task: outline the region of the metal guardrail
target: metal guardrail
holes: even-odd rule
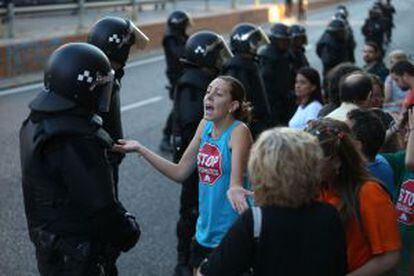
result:
[[[95,9],[115,7],[122,7],[131,6],[131,14],[130,16],[133,21],[137,21],[137,12],[142,10],[142,5],[154,5],[155,9],[161,6],[161,9],[165,9],[167,2],[175,3],[176,0],[124,0],[102,1],[86,2],[86,0],[76,0],[76,3],[67,3],[47,5],[29,6],[21,6],[15,7],[13,3],[8,3],[7,8],[0,8],[1,26],[3,33],[3,38],[12,38],[15,36],[14,23],[17,15],[34,14],[65,11],[77,12],[78,16],[78,30],[84,29],[84,18],[86,9]]]

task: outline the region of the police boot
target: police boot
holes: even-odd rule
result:
[[[164,135],[159,147],[159,148],[162,152],[166,152],[171,153],[173,152],[173,149],[170,141],[170,137],[165,135]]]
[[[188,264],[182,263],[178,263],[175,267],[173,276],[192,276],[193,274],[192,269]]]

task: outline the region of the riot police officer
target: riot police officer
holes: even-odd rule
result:
[[[247,99],[253,106],[252,119],[250,126],[253,136],[256,137],[269,126],[270,107],[265,90],[263,82],[256,59],[257,51],[261,46],[266,45],[270,43],[269,39],[261,28],[249,23],[241,23],[234,27],[230,35],[230,48],[234,55],[224,66],[222,73],[224,75],[230,75],[241,81],[246,91]]]
[[[290,36],[288,27],[281,23],[276,23],[271,27],[269,36],[271,43],[261,49],[258,54],[259,56],[260,72],[263,79],[267,95],[271,108],[271,126],[280,125],[287,125],[288,122],[294,110],[294,100],[291,96],[291,92],[293,89],[293,84],[294,74],[290,62],[289,45],[290,47]]]
[[[381,2],[379,3],[381,4],[380,6],[385,19],[385,32],[386,43],[390,43],[392,39],[392,28],[394,28],[394,22],[393,18],[395,13],[396,13],[395,7],[392,5],[391,0],[387,0],[385,3]]]
[[[207,88],[210,82],[217,76],[223,65],[231,56],[231,52],[222,37],[213,32],[207,31],[201,31],[192,35],[186,43],[183,58],[184,70],[176,85],[174,94],[173,127],[174,162],[178,162],[194,135],[199,123],[203,117],[203,99]],[[177,236],[178,240],[177,251],[178,262],[175,268],[175,275],[192,275],[192,270],[189,266],[190,248],[192,238],[195,232],[195,226],[198,215],[198,175],[196,169],[182,184],[180,200],[180,216],[177,225]]]
[[[367,19],[365,21],[361,29],[363,36],[364,34],[365,40],[366,42],[371,41],[375,42],[380,48],[383,54],[383,51],[384,33],[386,32],[384,18],[382,12],[380,8],[375,6],[369,10],[369,15]]]
[[[23,194],[30,239],[35,245],[39,271],[41,275],[117,275],[115,260],[121,251],[127,251],[135,245],[139,237],[139,229],[134,217],[125,210],[119,201],[115,199],[113,178],[106,157],[106,151],[112,147],[112,139],[102,127],[102,121],[96,113],[109,111],[114,73],[105,54],[96,47],[85,43],[71,43],[58,48],[51,56],[45,71],[44,89],[30,104],[31,113],[20,128],[20,146]]]
[[[345,23],[347,35],[346,43],[348,51],[348,61],[354,63],[355,63],[355,54],[354,54],[356,46],[356,42],[354,37],[353,30],[348,20],[348,14],[349,14],[345,6],[341,5],[339,5],[333,17],[333,19],[339,19],[343,21]]]
[[[123,138],[123,132],[121,118],[120,93],[121,85],[121,80],[124,74],[124,68],[128,59],[131,47],[135,45],[140,49],[145,48],[149,40],[143,32],[138,29],[132,21],[117,17],[105,17],[94,24],[89,33],[87,42],[100,48],[110,60],[111,65],[115,72],[115,77],[112,89],[111,103],[109,112],[105,113],[98,112],[103,119],[103,127],[110,135],[113,140],[116,141]],[[112,167],[116,193],[118,193],[117,187],[118,181],[118,168],[124,156],[123,154],[114,152],[108,152],[109,161]]]
[[[323,74],[326,75],[328,71],[338,64],[344,62],[350,61],[349,50],[347,46],[347,31],[346,26],[343,20],[339,19],[333,19],[328,25],[327,29],[319,40],[317,44],[316,53],[321,59],[323,66]]]
[[[173,99],[173,93],[178,79],[181,75],[183,71],[183,66],[179,59],[183,56],[185,44],[188,38],[186,31],[188,27],[192,25],[191,17],[186,13],[182,11],[175,11],[168,16],[167,25],[167,29],[164,35],[162,43],[166,61],[166,73],[169,83],[167,87],[170,99]],[[171,152],[172,150],[171,144],[172,122],[172,112],[170,112],[163,130],[163,138],[160,145],[160,151]]]
[[[290,55],[292,68],[295,74],[295,75],[300,68],[304,67],[309,66],[308,60],[305,54],[305,46],[307,43],[307,38],[306,31],[304,27],[300,25],[294,24],[289,28],[291,40],[290,51]]]

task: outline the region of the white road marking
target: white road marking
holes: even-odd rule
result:
[[[35,89],[39,89],[39,88],[43,87],[43,83],[34,83],[36,84],[32,84],[18,87],[4,90],[2,91],[0,91],[0,96],[4,96],[12,94],[16,94],[24,92]]]
[[[130,110],[148,105],[159,101],[163,99],[164,98],[160,96],[156,96],[145,100],[139,101],[135,103],[129,104],[121,107],[121,112],[129,111]]]
[[[13,94],[17,94],[25,92],[36,89],[42,88],[43,86],[43,82],[38,82],[40,83],[31,84],[9,89],[7,89],[0,91],[0,97]],[[139,60],[132,62],[128,63],[125,67],[126,69],[130,68],[137,67],[153,63],[158,62],[165,59],[164,55],[160,55],[154,57],[143,60]]]

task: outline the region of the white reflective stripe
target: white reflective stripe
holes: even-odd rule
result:
[[[253,223],[253,230],[254,238],[257,239],[260,237],[261,228],[262,224],[262,212],[260,208],[255,206],[256,207],[252,207]]]

